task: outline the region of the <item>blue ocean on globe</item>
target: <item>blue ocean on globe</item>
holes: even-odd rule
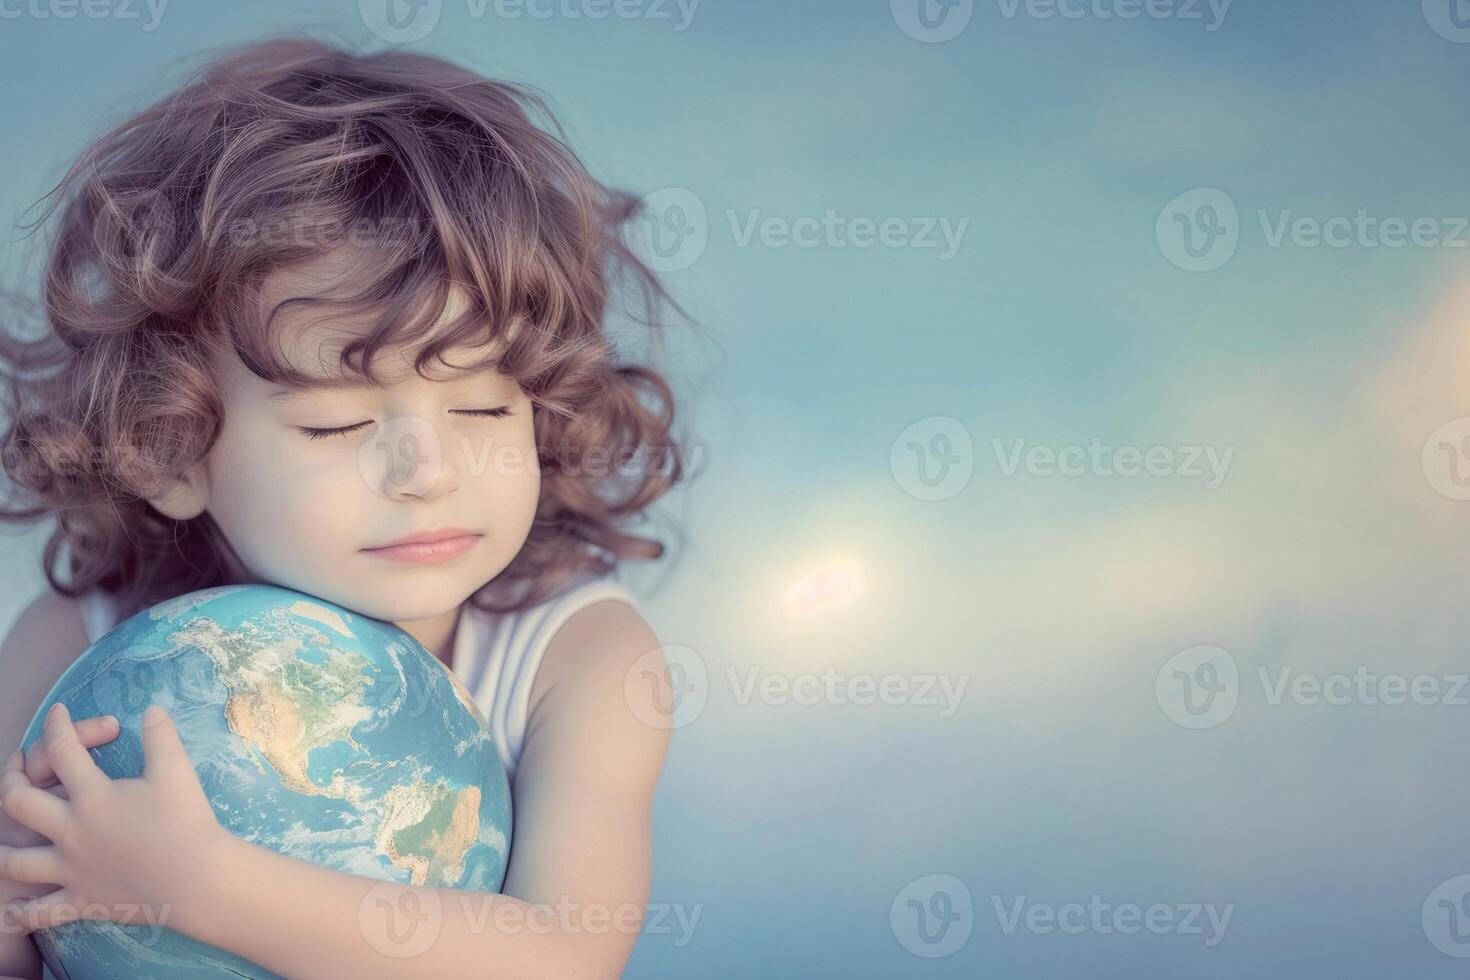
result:
[[[140,611],[97,639],[56,682],[24,735],[23,747],[41,737],[45,711],[61,700],[75,719],[112,713],[122,724],[118,738],[89,752],[112,778],[137,777],[143,769],[140,717],[151,702],[168,709],[221,826],[242,839],[331,869],[408,884],[497,892],[504,881],[512,830],[510,789],[488,726],[468,692],[448,668],[402,629],[304,593],[274,586],[242,585],[199,590]],[[131,924],[83,919],[32,934],[50,972],[60,979],[278,977],[267,969],[165,927],[156,912]]]

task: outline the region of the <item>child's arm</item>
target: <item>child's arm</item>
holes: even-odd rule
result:
[[[211,877],[222,889],[193,915],[203,940],[230,949],[286,976],[332,980],[342,977],[530,977],[583,978],[620,977],[636,941],[650,887],[652,795],[666,749],[669,731],[639,719],[656,718],[652,688],[642,683],[630,692],[648,703],[630,706],[626,675],[642,655],[659,645],[643,621],[624,604],[608,603],[578,622],[579,632],[580,648],[531,718],[515,785],[515,835],[504,895],[381,884],[301,862],[232,838]],[[530,903],[545,903],[547,909],[533,915]]]
[[[137,901],[170,907],[167,925],[291,977],[326,980],[342,977],[619,977],[635,943],[651,880],[650,825],[652,794],[667,746],[668,727],[650,723],[668,692],[625,680],[635,664],[654,669],[646,657],[659,646],[642,618],[622,603],[604,603],[579,618],[580,647],[531,717],[516,783],[513,852],[504,895],[397,885],[326,869],[239,840],[218,827],[167,717],[143,730],[150,761],[142,779],[110,781],[90,761],[69,724],[48,720],[47,747],[64,782],[78,781],[69,815],[44,806],[8,772],[2,796],[9,809],[17,796],[22,821],[31,814],[71,843],[60,852],[13,863],[23,872],[65,885],[62,901],[118,907]],[[27,905],[23,918],[31,928],[47,925],[57,900],[47,896]]]
[[[0,650],[0,756],[18,747],[35,711],[59,676],[86,648],[89,642],[74,600],[47,589],[19,613]],[[41,977],[41,960],[32,939],[23,932],[6,928],[0,921],[0,977]],[[26,846],[46,842],[42,838],[0,811],[0,844]],[[0,871],[0,902],[40,894],[49,889],[7,879]],[[88,745],[100,744],[101,740],[87,740]]]

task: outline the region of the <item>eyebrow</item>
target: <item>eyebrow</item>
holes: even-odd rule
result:
[[[390,380],[380,384],[375,384],[364,381],[319,379],[308,386],[296,387],[278,387],[267,395],[269,401],[285,401],[305,397],[317,393],[348,392],[368,390],[383,390],[408,378]],[[457,383],[469,380],[474,374],[483,372],[471,372],[471,374],[449,379],[444,379],[442,383]]]
[[[303,397],[319,392],[350,391],[374,387],[366,384],[347,382],[325,382],[302,388],[283,388],[275,390],[267,395],[268,399],[280,401]]]

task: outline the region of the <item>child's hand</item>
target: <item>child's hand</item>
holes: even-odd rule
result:
[[[45,739],[37,739],[24,754],[24,773],[32,784],[64,799],[68,799],[65,787],[59,783],[46,751]],[[116,738],[120,730],[118,719],[110,714],[84,719],[73,723],[84,747],[90,748],[105,744]],[[50,843],[48,839],[16,821],[0,809],[0,845],[21,846]]]
[[[18,822],[54,843],[47,846],[0,847],[0,874],[16,882],[58,885],[59,889],[22,903],[12,919],[28,930],[51,927],[81,917],[133,921],[170,914],[190,878],[200,874],[199,862],[217,846],[218,835],[226,833],[219,825],[170,718],[159,706],[150,707],[143,718],[144,773],[138,778],[112,780],[96,766],[65,709],[59,702],[46,716],[44,740],[48,759],[69,798],[65,800],[36,786],[28,779],[18,752],[10,756],[0,774],[0,807]]]

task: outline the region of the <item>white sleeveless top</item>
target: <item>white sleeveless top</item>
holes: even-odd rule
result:
[[[532,689],[539,664],[557,630],[577,611],[596,602],[613,599],[637,608],[636,599],[610,573],[597,576],[586,576],[541,603],[515,613],[489,614],[466,604],[459,619],[452,652],[452,670],[469,691],[487,721],[508,779],[513,777],[521,755]],[[116,625],[116,612],[110,595],[96,588],[80,595],[79,602],[89,644]]]

